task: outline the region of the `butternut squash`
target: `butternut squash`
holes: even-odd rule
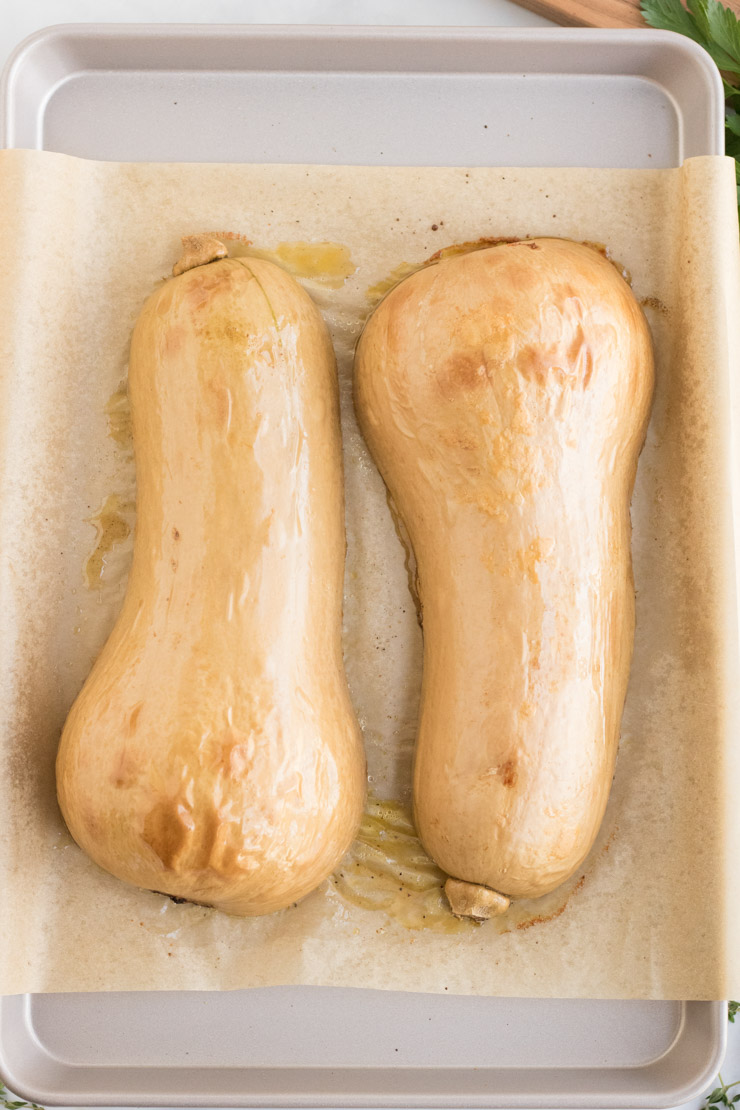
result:
[[[137,478],[137,518],[133,564],[122,612],[65,724],[57,760],[58,799],[66,822],[77,843],[99,865],[125,882],[241,915],[267,914],[300,899],[326,878],[350,845],[362,815],[365,792],[365,761],[359,729],[349,700],[340,648],[344,550],[343,497],[337,386],[332,346],[320,314],[304,290],[280,268],[268,261],[224,258],[221,243],[191,240],[178,272],[147,300],[133,333],[129,382]]]
[[[633,643],[634,596],[630,551],[630,500],[651,402],[654,369],[648,326],[631,290],[615,268],[594,248],[563,240],[545,238],[493,246],[422,269],[389,292],[367,323],[356,353],[355,399],[362,430],[408,531],[417,562],[424,640],[423,679],[413,783],[415,821],[425,849],[451,878],[445,887],[453,912],[480,918],[505,911],[511,898],[536,898],[556,888],[582,864],[600,827],[612,780]]]

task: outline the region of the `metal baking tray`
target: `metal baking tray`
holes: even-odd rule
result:
[[[705,53],[689,40],[665,32],[528,29],[73,25],[38,32],[18,47],[3,75],[0,120],[2,144],[115,160],[307,162],[314,163],[670,167],[693,155],[723,153],[723,101],[719,74]],[[473,998],[320,988],[273,988],[225,993],[154,993],[12,996],[0,1002],[0,1072],[9,1087],[42,1104],[76,1105],[442,1107],[667,1107],[688,1101],[702,1091],[717,1071],[725,1049],[726,1005],[712,1002],[579,1001]]]

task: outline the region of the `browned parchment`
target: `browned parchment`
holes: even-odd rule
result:
[[[738,915],[740,761],[735,526],[740,460],[737,436],[740,286],[732,161],[699,158],[674,171],[443,169],[226,165],[116,165],[32,152],[0,153],[0,352],[2,660],[0,992],[150,989],[227,989],[284,982],[507,995],[723,999],[740,991]],[[329,320],[339,360],[345,443],[348,537],[345,614],[347,673],[367,744],[371,786],[377,798],[407,799],[422,646],[404,560],[382,485],[356,429],[351,406],[352,349],[369,306],[366,291],[402,263],[416,263],[448,244],[486,236],[558,235],[601,242],[629,269],[652,326],[658,358],[655,406],[633,501],[637,636],[617,772],[603,831],[585,866],[562,891],[481,928],[417,928],[419,916],[357,906],[339,876],[293,909],[265,919],[240,920],[125,887],[86,859],[66,834],[54,800],[55,748],[65,715],[113,621],[125,584],[134,490],[122,395],[130,331],[145,296],[168,274],[184,233],[228,228],[266,251],[294,241],[340,243],[351,261],[333,283],[303,279]],[[97,588],[89,590],[83,570],[96,542],[95,519],[112,496],[123,523],[99,556]],[[351,875],[363,848],[346,863]]]

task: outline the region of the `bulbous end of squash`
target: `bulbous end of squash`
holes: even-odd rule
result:
[[[481,921],[504,913],[510,905],[510,898],[486,886],[448,877],[444,889],[453,914],[459,917],[467,917]]]
[[[182,255],[180,259],[173,267],[172,273],[175,277],[189,270],[216,260],[227,257],[228,253],[227,249],[221,241],[213,236],[205,235],[182,236]]]

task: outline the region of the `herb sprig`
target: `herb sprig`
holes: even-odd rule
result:
[[[734,1108],[740,1101],[740,1092],[731,1096],[729,1093],[731,1089],[740,1085],[740,1079],[725,1085],[722,1075],[718,1073],[719,1086],[713,1089],[707,1096],[703,1110],[711,1110],[718,1107]],[[728,1021],[734,1024],[736,1015],[740,1009],[740,1002],[732,1000],[728,1002]]]
[[[641,0],[641,11],[647,23],[654,28],[677,32],[692,39],[706,50],[722,72],[725,100],[725,148],[727,154],[735,159],[738,205],[740,211],[740,21],[733,11],[717,0],[687,0],[687,7],[679,0]]]
[[[10,1093],[4,1085],[0,1081],[0,1106],[5,1110],[44,1110],[37,1104],[15,1099]]]
[[[740,1084],[740,1079],[725,1085],[720,1072],[718,1075],[720,1086],[716,1087],[706,1098],[706,1106],[708,1109],[721,1106],[730,1108],[740,1101],[740,1092],[731,1097],[728,1092],[733,1088]]]

